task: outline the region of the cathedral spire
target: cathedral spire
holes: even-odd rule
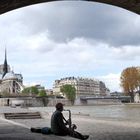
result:
[[[8,71],[7,56],[7,52],[5,47],[5,58],[3,68],[3,74],[2,79]]]

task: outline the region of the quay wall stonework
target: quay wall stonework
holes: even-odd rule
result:
[[[66,99],[50,99],[43,97],[45,98],[37,97],[19,97],[17,98],[0,98],[0,106],[16,106],[31,107],[36,107],[51,106],[55,106],[56,104],[56,103],[60,102],[68,106],[71,105],[71,102]]]
[[[56,103],[60,102],[67,106],[70,106],[71,104],[71,102],[70,101],[66,99],[48,98],[42,97],[44,98],[40,97],[18,97],[16,98],[0,98],[0,106],[14,106],[31,107],[36,107],[51,106],[55,106],[56,104]],[[79,99],[81,98],[76,99],[74,106],[75,105],[95,105],[112,104],[120,104],[121,102],[117,100],[109,100],[111,99],[107,100],[101,99],[93,100],[83,101]]]

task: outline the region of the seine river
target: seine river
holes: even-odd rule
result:
[[[75,109],[71,108],[71,109],[74,113],[82,111],[86,114],[88,114],[93,117],[98,118],[105,118],[120,119],[124,119],[128,118],[127,119],[140,121],[140,106],[128,105],[107,105],[103,106],[81,106],[83,107],[78,106],[73,108]]]
[[[126,105],[122,104],[123,105],[99,105],[95,106],[97,105],[91,106],[68,106],[64,107],[66,109],[70,109],[73,115],[74,114],[78,114],[76,115],[80,114],[84,116],[85,115],[86,117],[86,115],[94,118],[101,119],[109,119],[122,120],[135,121],[140,122],[140,105]],[[38,111],[38,109],[43,111],[47,111],[52,113],[55,109],[55,107],[46,107],[44,108],[36,108]]]

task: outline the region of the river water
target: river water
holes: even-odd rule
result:
[[[70,109],[72,114],[73,115],[83,115],[99,119],[109,119],[113,120],[111,119],[120,120],[127,120],[140,122],[140,105],[127,105],[123,104],[121,105],[99,105],[95,106],[97,105],[91,106],[67,106],[63,108],[68,109]],[[55,109],[55,107],[46,107],[44,108],[36,108],[37,110],[50,112],[51,114]]]
[[[83,113],[88,114],[92,117],[102,119],[113,119],[122,120],[125,119],[123,120],[139,121],[140,123],[140,105],[136,106],[132,105],[127,105],[121,104],[123,105],[110,105],[100,106],[102,105],[98,106],[80,106],[70,107],[70,108],[73,113],[77,113],[79,112]]]

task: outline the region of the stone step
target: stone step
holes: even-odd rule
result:
[[[8,119],[41,119],[42,118],[39,112],[23,112],[21,113],[4,113],[5,118]]]

